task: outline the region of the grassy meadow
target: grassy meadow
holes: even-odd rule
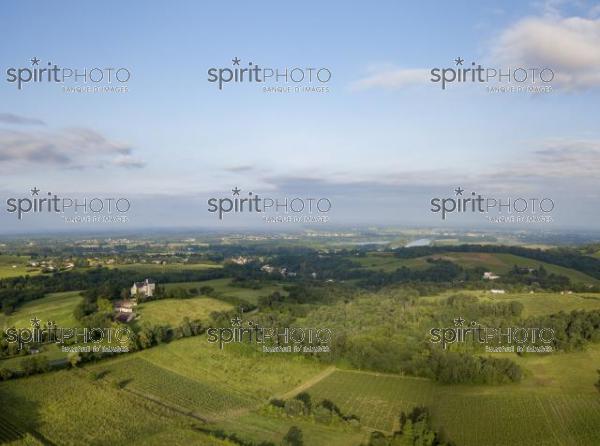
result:
[[[141,324],[178,326],[186,316],[191,320],[197,320],[208,321],[212,312],[217,311],[227,311],[232,310],[233,306],[224,302],[208,297],[195,297],[184,299],[164,299],[146,302],[139,304],[136,308],[136,323]]]
[[[3,313],[0,313],[0,328],[5,329],[10,327],[23,328],[31,328],[31,324],[30,320],[34,317],[40,319],[43,323],[50,320],[55,321],[57,326],[62,327],[72,327],[77,326],[77,322],[73,314],[75,308],[82,298],[79,291],[73,291],[69,292],[52,293],[40,299],[28,302],[19,307],[15,312],[7,316]]]
[[[547,272],[565,276],[569,278],[573,283],[600,284],[599,280],[575,270],[511,254],[499,253],[455,252],[450,252],[433,255],[407,259],[397,258],[390,252],[372,252],[364,257],[351,257],[352,261],[365,268],[390,272],[402,267],[425,269],[428,265],[427,259],[441,259],[451,261],[463,267],[468,268],[482,267],[500,275],[508,273],[514,266],[536,268],[543,265]]]
[[[283,294],[287,294],[283,289],[282,284],[268,284],[258,289],[237,287],[233,285],[230,278],[221,278],[197,282],[180,282],[165,284],[164,286],[166,290],[173,288],[198,289],[203,286],[210,286],[216,291],[216,297],[232,297],[242,299],[250,303],[256,304],[261,296],[267,296],[277,291]]]
[[[40,269],[31,267],[26,264],[30,261],[30,256],[22,256],[3,254],[0,257],[0,279],[29,275],[35,275],[40,274]]]

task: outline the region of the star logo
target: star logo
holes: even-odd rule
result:
[[[241,326],[242,320],[239,315],[230,320],[232,326],[237,326],[237,327]]]
[[[458,197],[458,195],[462,195],[464,191],[464,189],[462,189],[459,185],[459,187],[455,189],[455,193]]]
[[[463,65],[464,59],[463,60],[460,56],[458,57],[454,60],[457,66],[459,65]]]
[[[242,59],[240,59],[236,57],[233,60],[232,58],[233,65],[239,65],[241,60]]]
[[[232,188],[233,195],[238,195],[239,197],[240,193],[241,189],[240,189],[236,186],[233,190]]]
[[[37,195],[39,195],[40,189],[39,189],[36,187],[34,187],[31,191],[32,196]]]
[[[463,326],[463,325],[465,321],[466,320],[461,317],[454,319],[454,325],[457,327]]]
[[[40,60],[35,57],[31,59],[32,66],[33,65],[39,65]]]
[[[36,317],[35,317],[30,320],[32,327],[39,328],[40,324],[40,319],[39,319]]]

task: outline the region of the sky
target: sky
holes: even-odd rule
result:
[[[550,197],[555,204],[553,227],[595,228],[600,212],[600,2],[582,1],[456,1],[449,5],[433,2],[304,2],[295,5],[278,2],[104,2],[102,7],[87,2],[13,2],[0,4],[0,27],[6,37],[0,42],[0,232],[65,227],[64,222],[31,214],[19,220],[5,210],[8,197],[30,197],[33,187],[70,197],[127,197],[132,205],[129,226],[217,226],[237,223],[265,225],[255,218],[220,221],[207,211],[207,198],[229,196],[233,187],[267,196],[327,197],[333,202],[332,223],[397,225],[472,224],[481,216],[453,216],[444,222],[429,210],[432,197],[455,197],[455,187],[495,197]],[[233,59],[266,67],[326,67],[331,74],[326,92],[266,93],[258,83],[226,83],[222,90],[207,80],[210,68],[235,68]],[[458,68],[456,59],[501,69],[550,67],[554,75],[550,93],[490,92],[486,89],[499,83],[451,83],[444,89],[429,79],[432,68]],[[21,89],[7,79],[9,68],[34,68],[32,59],[72,69],[125,67],[130,74],[125,93],[64,92],[63,85],[79,87],[82,83],[24,83]]]

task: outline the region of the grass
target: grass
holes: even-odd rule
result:
[[[7,255],[0,255],[0,279],[28,275],[35,275],[40,274],[39,268],[34,268],[26,265],[30,258],[29,256],[25,256]]]
[[[377,429],[390,431],[396,428],[396,419],[400,411],[421,404],[427,405],[431,410],[435,425],[442,428],[450,439],[463,446],[480,445],[498,446],[507,445],[594,445],[600,443],[600,398],[593,384],[597,379],[596,369],[600,363],[600,346],[596,345],[584,352],[547,355],[509,356],[526,370],[526,377],[522,383],[502,386],[445,386],[426,380],[390,375],[350,371],[337,371],[307,390],[314,397],[332,399],[345,413],[354,413],[360,417],[363,424]]]
[[[337,404],[345,414],[355,414],[359,416],[363,425],[375,429],[385,431],[392,431],[396,419],[402,411],[409,411],[413,406],[425,404],[429,405],[433,399],[433,394],[436,386],[429,380],[414,378],[405,378],[394,375],[339,370],[307,390],[317,401],[324,399],[329,399]]]
[[[371,253],[364,257],[354,257],[350,259],[365,268],[390,272],[405,266],[409,268],[422,269],[428,266],[427,259],[432,258],[450,260],[466,268],[483,267],[500,275],[508,273],[514,266],[538,268],[541,264],[550,273],[566,276],[574,283],[595,284],[600,284],[599,280],[575,270],[511,254],[500,253],[454,252],[441,253],[431,256],[427,256],[409,259],[394,258],[393,253],[384,252],[382,253]]]
[[[257,304],[260,297],[269,295],[276,291],[286,294],[281,284],[277,283],[266,285],[259,289],[244,288],[233,286],[230,278],[222,278],[198,282],[182,282],[165,284],[164,286],[167,291],[170,288],[185,288],[187,289],[194,288],[198,289],[203,286],[211,286],[217,293],[217,297],[221,296],[226,297],[233,297],[242,299],[250,303]]]
[[[108,370],[107,378],[113,381],[123,383],[123,387],[152,398],[189,410],[206,419],[225,416],[229,412],[256,404],[256,400],[250,397],[233,392],[229,389],[214,386],[202,381],[193,379],[156,365],[139,357],[115,363]]]
[[[0,313],[0,326],[4,329],[11,327],[22,328],[31,328],[31,319],[34,317],[40,318],[42,324],[50,320],[55,321],[57,326],[62,327],[74,327],[79,326],[73,314],[75,307],[81,302],[82,298],[79,291],[72,291],[49,294],[43,298],[28,302],[18,308],[15,312],[8,316]]]
[[[429,303],[438,302],[455,294],[475,296],[485,303],[518,301],[524,305],[522,316],[524,318],[532,316],[537,316],[553,314],[563,311],[568,313],[574,310],[580,310],[591,311],[600,309],[600,294],[596,293],[572,293],[572,294],[556,292],[537,292],[533,293],[507,292],[504,294],[492,294],[488,291],[482,290],[460,290],[459,292],[455,291],[449,291],[433,296],[426,296],[421,298],[421,303]]]
[[[227,445],[193,430],[193,424],[212,429],[221,429],[255,441],[269,440],[278,444],[291,425],[302,428],[306,445],[357,445],[366,439],[367,432],[340,425],[323,425],[304,417],[292,418],[270,410],[265,405],[271,396],[289,392],[323,372],[325,366],[301,357],[285,354],[264,354],[246,346],[228,345],[222,350],[199,336],[161,345],[155,348],[89,365],[81,370],[60,371],[18,380],[0,383],[0,398],[11,410],[5,426],[21,435],[26,430],[37,433],[56,444],[180,444]],[[424,403],[431,409],[434,426],[444,429],[448,438],[463,446],[540,445],[596,445],[600,437],[600,398],[593,385],[600,360],[600,344],[582,352],[547,355],[509,356],[525,369],[526,375],[522,383],[499,386],[459,386],[441,385],[425,379],[350,370],[337,370],[307,389],[315,402],[325,398],[331,399],[346,413],[358,414],[364,427],[388,431],[395,429],[399,412]],[[93,380],[88,377],[89,370],[102,374],[101,378]],[[199,417],[213,420],[204,425]]]
[[[0,313],[0,326],[3,330],[10,327],[14,327],[18,329],[31,329],[31,319],[37,317],[42,325],[51,320],[55,322],[58,327],[69,328],[79,327],[81,325],[74,317],[74,308],[81,302],[82,298],[79,291],[72,291],[68,292],[52,293],[40,299],[28,302],[18,308],[15,312],[8,316]],[[42,353],[50,360],[62,359],[66,357],[66,353],[62,352],[60,348],[57,344],[48,344],[41,347]],[[18,356],[0,360],[0,367],[15,370],[22,370],[21,362],[26,356]]]
[[[357,446],[361,444],[365,444],[369,434],[362,430],[319,424],[307,418],[293,418],[275,415],[263,412],[250,412],[237,418],[221,422],[215,425],[215,428],[223,429],[227,432],[234,432],[243,438],[253,440],[257,443],[261,441],[271,441],[277,445],[281,444],[282,439],[291,426],[298,426],[302,431],[304,444],[312,446]]]
[[[584,310],[588,311],[600,309],[600,295],[591,293],[575,293],[571,294],[549,293],[544,292],[532,294],[528,293],[512,293],[501,295],[497,295],[485,294],[484,300],[499,301],[510,301],[515,300],[521,302],[524,306],[523,317],[536,316],[557,313],[561,311],[568,312],[575,310]]]
[[[61,371],[39,376],[1,383],[0,390],[4,407],[11,407],[10,416],[29,429],[37,432],[53,443],[63,445],[100,444],[123,445],[163,445],[164,437],[168,436],[172,444],[218,444],[190,429],[187,417],[132,393],[112,387],[102,380],[92,381],[78,371]]]
[[[252,419],[252,411],[265,404],[272,395],[288,391],[322,371],[324,366],[299,356],[263,354],[246,346],[227,346],[222,350],[207,341],[205,337],[199,336],[161,345],[155,348],[87,365],[84,369],[64,370],[12,381],[0,382],[0,398],[5,406],[11,408],[8,421],[13,425],[25,426],[26,430],[38,433],[55,444],[68,445],[82,444],[141,445],[186,444],[231,445],[193,430],[193,425],[203,425],[200,418],[219,419],[228,414],[235,421],[232,432],[242,432],[258,427],[245,424],[255,418],[272,426],[272,436],[278,443],[292,424],[291,420],[270,419],[257,415]],[[335,439],[338,433],[342,439],[330,443],[324,440],[308,444],[323,445],[359,444],[342,440],[357,437],[356,433],[345,434],[329,427],[311,427],[307,426],[307,438]],[[89,378],[90,370],[102,376],[97,379]]]
[[[146,302],[139,305],[136,310],[138,316],[137,323],[148,323],[152,325],[167,325],[174,326],[179,325],[186,316],[191,320],[199,319],[204,321],[209,320],[210,313],[217,311],[227,311],[233,308],[231,305],[209,297],[196,297],[185,299],[164,299]]]
[[[233,392],[266,401],[273,395],[292,389],[324,369],[324,365],[289,354],[266,354],[244,345],[234,344],[225,345],[222,350],[215,344],[208,343],[205,335],[183,339],[134,354],[155,365],[188,378],[205,382],[217,388],[225,386]]]
[[[110,265],[111,268],[119,269],[129,271],[129,270],[147,274],[160,273],[164,273],[176,271],[192,271],[222,268],[222,265],[213,263],[200,263],[196,264],[180,263],[173,263],[162,265],[163,264],[143,263],[134,263],[130,264],[118,264]]]

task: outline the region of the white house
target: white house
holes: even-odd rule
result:
[[[488,280],[495,280],[499,278],[501,276],[496,275],[492,272],[484,272],[483,275],[483,279]]]
[[[131,296],[135,296],[139,294],[149,297],[153,296],[156,286],[153,280],[147,278],[142,282],[135,282],[131,288]]]
[[[118,300],[120,301],[115,301],[114,306],[115,311],[119,313],[133,313],[136,304],[134,301],[130,300]]]
[[[264,265],[261,267],[261,271],[271,274],[272,273],[275,271],[275,268],[267,264],[268,265]]]
[[[503,289],[492,289],[490,290],[492,294],[505,294],[505,290]]]

